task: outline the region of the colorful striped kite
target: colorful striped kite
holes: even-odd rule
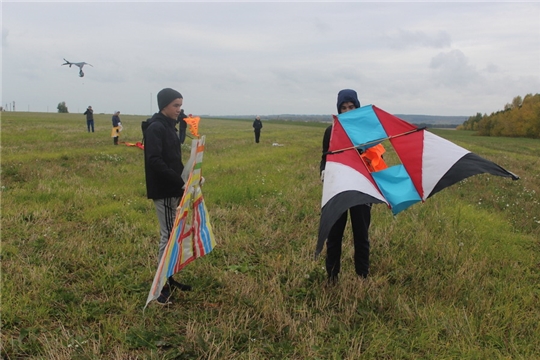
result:
[[[511,178],[516,181],[519,177],[496,164],[427,131],[423,128],[419,128],[372,105],[368,105],[333,117],[334,119],[325,169],[318,240],[315,255],[320,254],[330,230],[339,217],[352,206],[370,203],[386,203],[394,215],[418,202],[423,201],[445,188],[473,175],[484,173]],[[388,167],[383,162],[378,169],[373,169],[363,155],[367,155],[371,152],[376,157],[384,152],[384,148],[377,151],[372,150],[388,139],[402,164]]]
[[[202,168],[202,163],[205,141],[205,135],[200,138],[192,140],[191,153],[190,158],[185,168],[190,170],[183,196],[177,209],[175,221],[170,237],[158,267],[145,307],[149,302],[158,298],[168,278],[178,272],[192,261],[211,252],[216,244],[207,210],[201,190]]]

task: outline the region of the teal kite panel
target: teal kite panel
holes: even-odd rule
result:
[[[393,214],[395,215],[421,200],[421,198],[414,186],[411,179],[403,165],[396,165],[380,171],[371,173],[371,174],[384,196],[391,206]]]

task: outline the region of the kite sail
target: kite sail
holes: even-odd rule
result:
[[[386,203],[395,215],[416,203],[425,200],[445,188],[473,175],[484,173],[511,178],[516,181],[519,177],[496,164],[477,155],[449,141],[394,116],[372,105],[367,105],[334,117],[329,149],[327,153],[321,207],[322,207],[317,245],[315,256],[320,254],[330,230],[340,216],[352,206],[375,203]],[[374,169],[364,155],[372,152],[375,159],[385,151],[379,147],[384,140],[389,140],[402,164],[388,167],[384,163]]]
[[[70,69],[72,66],[76,66],[79,67],[79,77],[84,77],[83,67],[86,65],[92,66],[92,67],[94,66],[90,64],[85,62],[75,62],[77,63],[67,61],[64,57],[64,59],[65,63],[61,65],[69,65]]]
[[[193,117],[192,114],[189,114],[188,117],[184,118],[184,120],[189,126],[190,131],[195,137],[199,137],[198,130],[198,126],[200,119],[200,117],[198,116]]]
[[[144,150],[144,144],[143,146],[142,142],[130,143],[132,142],[121,142],[124,143],[126,146],[131,147],[137,147],[141,149],[142,150]]]
[[[201,189],[202,171],[202,162],[205,143],[205,135],[197,139],[192,140],[191,153],[190,158],[185,168],[185,173],[189,172],[189,177],[186,183],[184,193],[176,212],[175,222],[163,255],[158,266],[145,307],[153,300],[157,299],[168,278],[178,272],[195,259],[204,256],[212,251],[216,243]]]

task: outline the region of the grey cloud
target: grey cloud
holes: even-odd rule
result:
[[[7,41],[9,33],[9,30],[7,28],[3,27],[2,30],[2,47],[7,47],[8,45],[8,41]]]
[[[398,30],[396,34],[387,35],[385,38],[390,47],[396,49],[404,49],[421,47],[434,48],[443,48],[451,46],[451,37],[446,31],[440,31],[433,34],[422,31],[418,31]]]
[[[452,88],[464,86],[481,80],[481,75],[473,66],[468,63],[468,60],[461,50],[452,50],[445,53],[440,53],[431,59],[430,67],[433,71],[432,75],[434,79],[438,84]]]
[[[489,73],[498,73],[500,69],[499,68],[498,66],[492,63],[491,63],[487,65],[485,70]]]

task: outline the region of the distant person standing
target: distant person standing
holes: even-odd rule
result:
[[[187,116],[184,111],[184,109],[181,109],[180,114],[177,120],[177,122],[179,125],[179,130],[178,134],[180,141],[182,145],[185,141],[187,128],[187,124],[185,120],[184,120]]]
[[[122,129],[122,125],[119,117],[120,111],[116,111],[112,117],[112,127],[111,137],[113,137],[113,143],[114,145],[118,145],[118,143],[119,135]]]
[[[258,143],[259,143],[260,136],[261,130],[263,126],[259,116],[257,116],[253,123],[253,125],[255,136],[255,142]]]
[[[85,116],[86,114],[88,132],[94,132],[94,124],[93,111],[92,106],[88,106],[88,107],[84,113]]]

